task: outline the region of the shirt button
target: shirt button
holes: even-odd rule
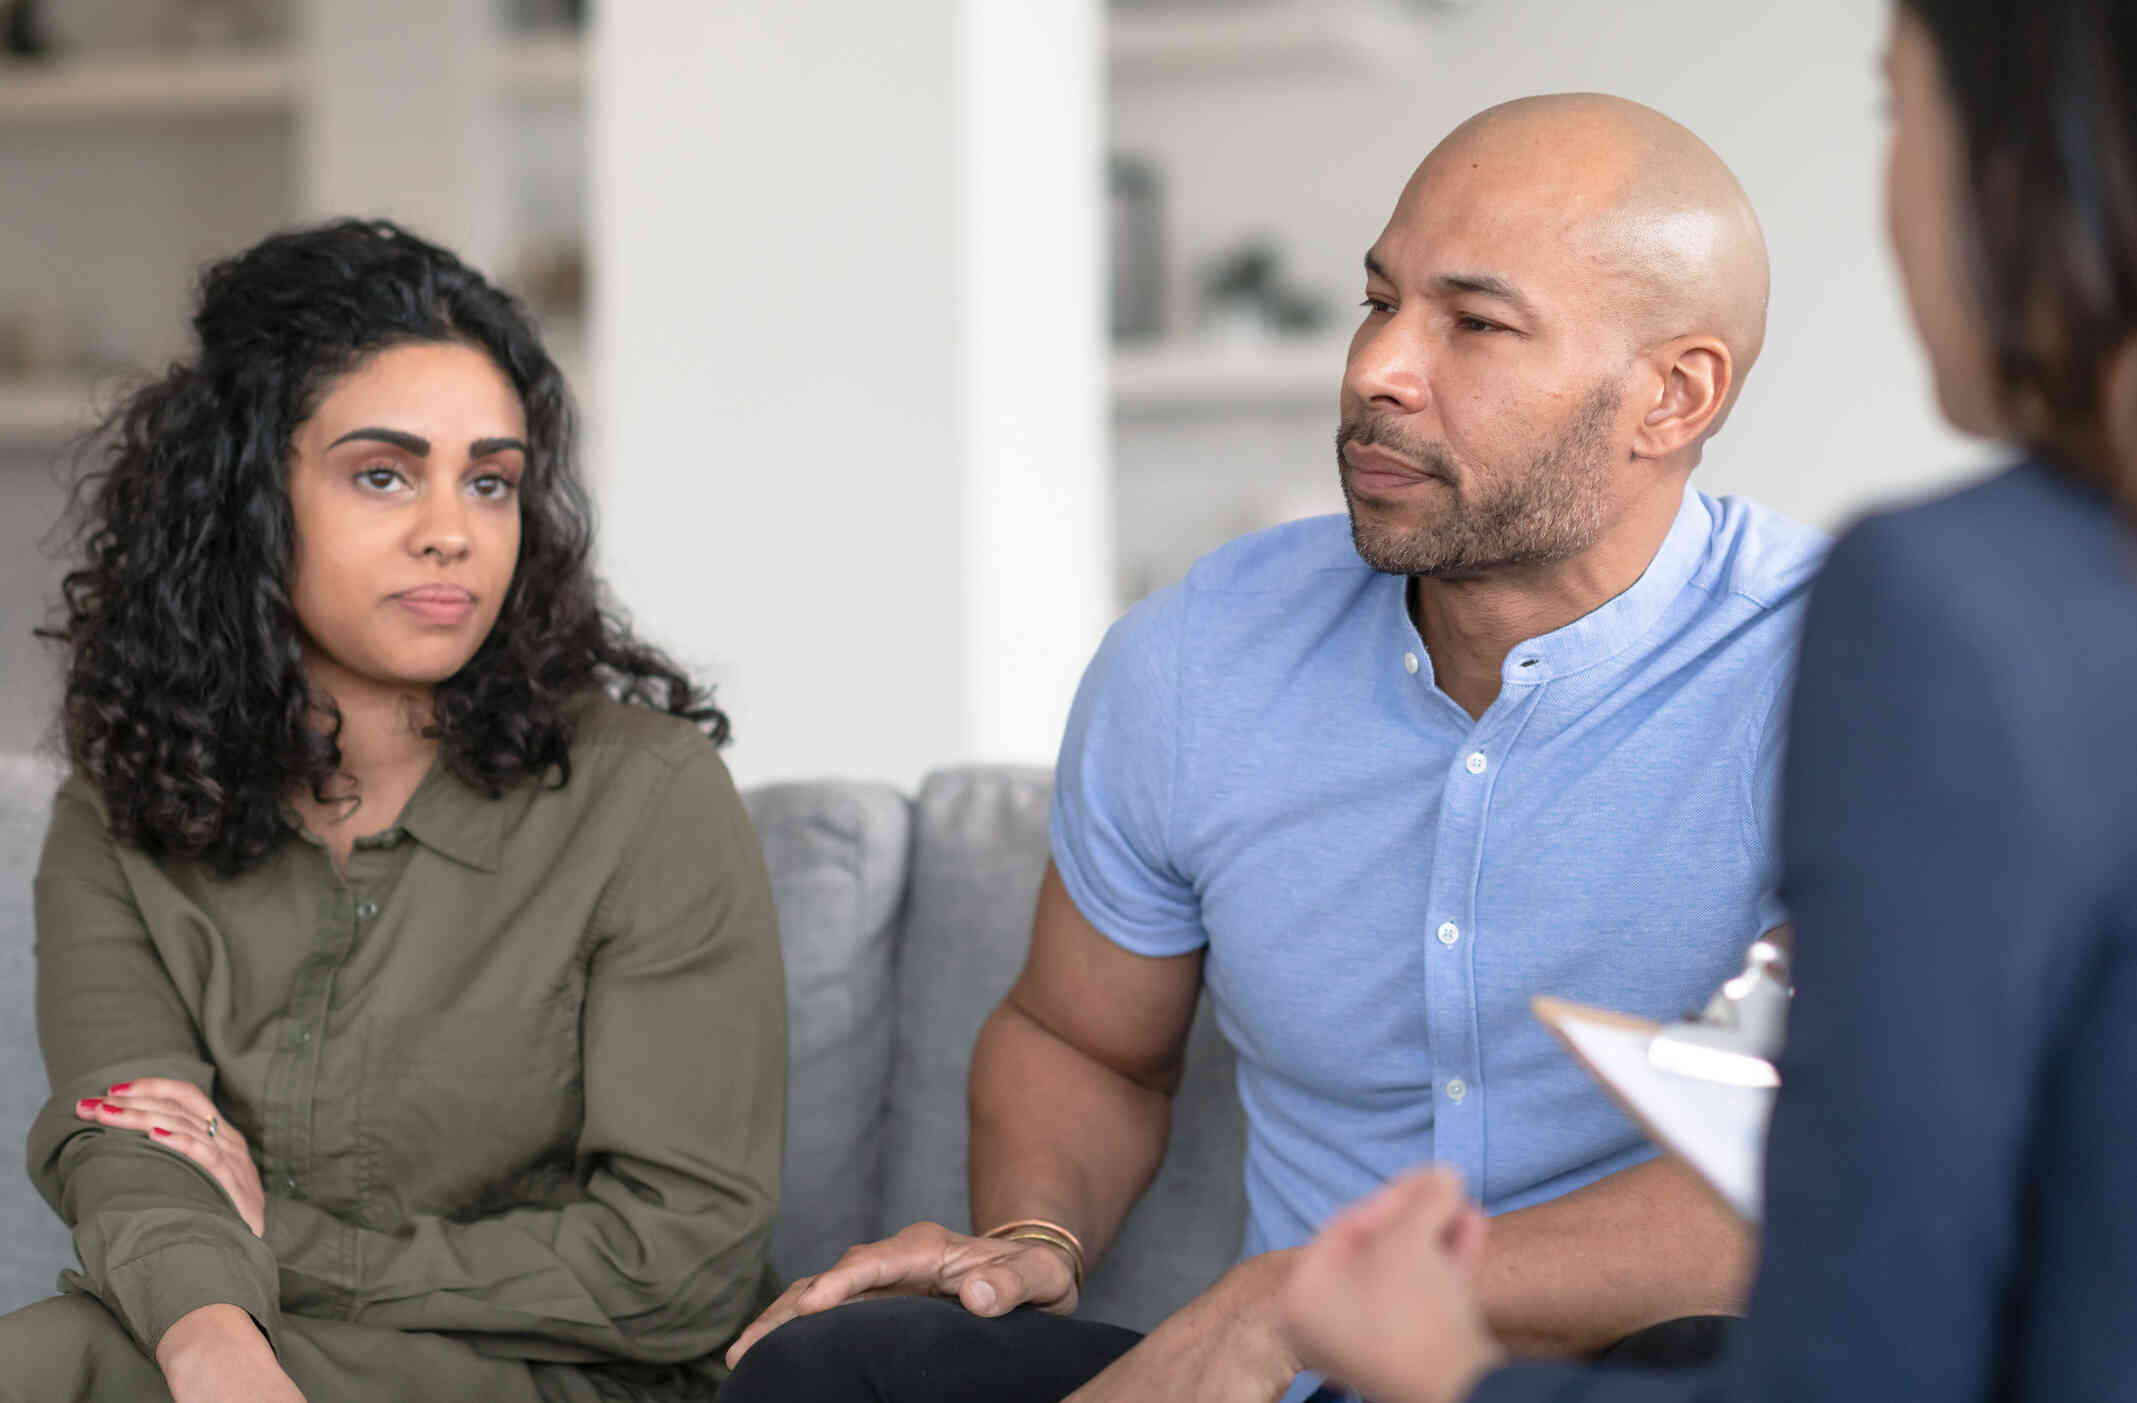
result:
[[[293,1176],[285,1176],[284,1183],[285,1188],[294,1195],[297,1189],[297,1182]]]
[[[307,1044],[311,1038],[311,1031],[307,1028],[301,1028],[297,1031],[296,1040],[300,1045]]]
[[[1450,1100],[1459,1103],[1466,1097],[1468,1089],[1465,1081],[1459,1078],[1448,1080],[1445,1087],[1446,1093]]]
[[[1488,764],[1486,757],[1482,752],[1473,752],[1466,758],[1465,765],[1468,772],[1473,775],[1480,775],[1484,773]]]
[[[365,901],[356,908],[356,915],[360,920],[367,921],[374,919],[377,915],[379,908],[375,902]]]
[[[1453,946],[1458,941],[1460,932],[1458,926],[1451,921],[1442,924],[1438,929],[1437,936],[1440,942],[1445,946]]]
[[[1415,652],[1406,652],[1403,659],[1405,670],[1412,675],[1417,674],[1420,669],[1420,662]]]

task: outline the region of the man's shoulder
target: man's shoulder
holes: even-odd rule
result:
[[[1356,553],[1344,515],[1301,519],[1240,537],[1199,558],[1183,578],[1134,604],[1114,626],[1108,642],[1108,652],[1173,652],[1189,637],[1197,650],[1216,647],[1234,664],[1246,664],[1242,650],[1260,654],[1302,630],[1311,633],[1354,606],[1361,586],[1377,575]]]
[[[1830,536],[1745,497],[1704,498],[1711,521],[1709,551],[1698,579],[1716,599],[1746,601],[1761,612],[1799,611],[1833,544]]]

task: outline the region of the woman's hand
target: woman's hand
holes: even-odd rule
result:
[[[102,1098],[90,1098],[77,1102],[76,1116],[102,1125],[137,1131],[202,1166],[225,1191],[244,1222],[258,1236],[264,1236],[264,1192],[246,1142],[236,1129],[221,1119],[215,1106],[199,1088],[188,1082],[161,1078],[145,1078],[113,1085]]]
[[[304,1397],[280,1366],[266,1338],[249,1314],[235,1305],[216,1304],[189,1311],[170,1326],[157,1343],[156,1358],[175,1403],[303,1403]]]
[[[1487,1223],[1451,1170],[1435,1169],[1403,1176],[1331,1221],[1319,1238],[1302,1251],[1283,1288],[1282,1306],[1286,1330],[1301,1359],[1384,1403],[1457,1403],[1503,1356],[1476,1301],[1470,1280],[1483,1253]]]

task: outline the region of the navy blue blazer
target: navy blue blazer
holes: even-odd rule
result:
[[[1795,920],[1797,993],[1768,1153],[1767,1225],[1749,1316],[1720,1365],[1679,1375],[1517,1363],[1486,1378],[1472,1403],[1954,1403],[1977,1400],[2080,1403],[2137,1398],[2137,536],[2102,497],[2032,464],[1940,500],[1868,519],[1838,543],[1815,590],[1806,625],[1784,792],[1784,893]]]

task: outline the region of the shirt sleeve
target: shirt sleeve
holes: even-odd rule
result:
[[[1050,818],[1052,860],[1079,912],[1109,939],[1135,953],[1159,957],[1186,954],[1206,944],[1196,893],[1176,851],[1171,814],[1183,747],[1180,677],[1187,589],[1179,584],[1140,603],[1111,628],[1078,687],[1057,764]]]
[[[1762,1263],[1747,1322],[1725,1362],[1713,1369],[1665,1376],[1520,1363],[1489,1376],[1472,1394],[1473,1403],[1662,1403],[1983,1398],[1995,1387],[2025,1235],[2029,1128],[2048,1077],[2061,1008],[2075,997],[2077,904],[2088,901],[2053,850],[2056,804],[2027,768],[2020,649],[1967,620],[1953,571],[1888,523],[1871,523],[1841,543],[1815,591],[1794,702],[1783,827],[1787,895],[1797,918],[1795,1003],[1767,1156],[1768,1207]]]
[[[206,1170],[137,1132],[102,1127],[75,1117],[76,1101],[102,1094],[117,1081],[153,1076],[189,1081],[213,1098],[215,1080],[191,1019],[149,939],[105,819],[78,776],[60,788],[35,881],[36,1018],[52,1093],[29,1130],[26,1158],[31,1181],[71,1230],[81,1270],[73,1282],[101,1299],[147,1353],[178,1318],[201,1306],[232,1303],[248,1311],[273,1342],[280,1327],[274,1260]]]
[[[1762,862],[1757,903],[1757,936],[1790,923],[1790,914],[1781,892],[1782,862],[1780,832],[1784,759],[1786,754],[1790,708],[1796,677],[1796,651],[1792,648],[1767,688],[1767,705],[1753,740],[1755,750],[1749,770],[1751,790],[1749,798],[1754,837]]]
[[[707,744],[671,776],[645,808],[630,858],[602,899],[583,1015],[584,1122],[578,1146],[586,1197],[560,1207],[517,1208],[472,1222],[417,1216],[392,1234],[360,1228],[303,1201],[271,1200],[266,1238],[280,1264],[283,1308],[381,1327],[466,1333],[476,1349],[500,1356],[579,1361],[614,1358],[666,1364],[703,1359],[724,1347],[762,1304],[784,1136],[786,1062],[785,990],[772,896],[757,839],[718,754]]]

